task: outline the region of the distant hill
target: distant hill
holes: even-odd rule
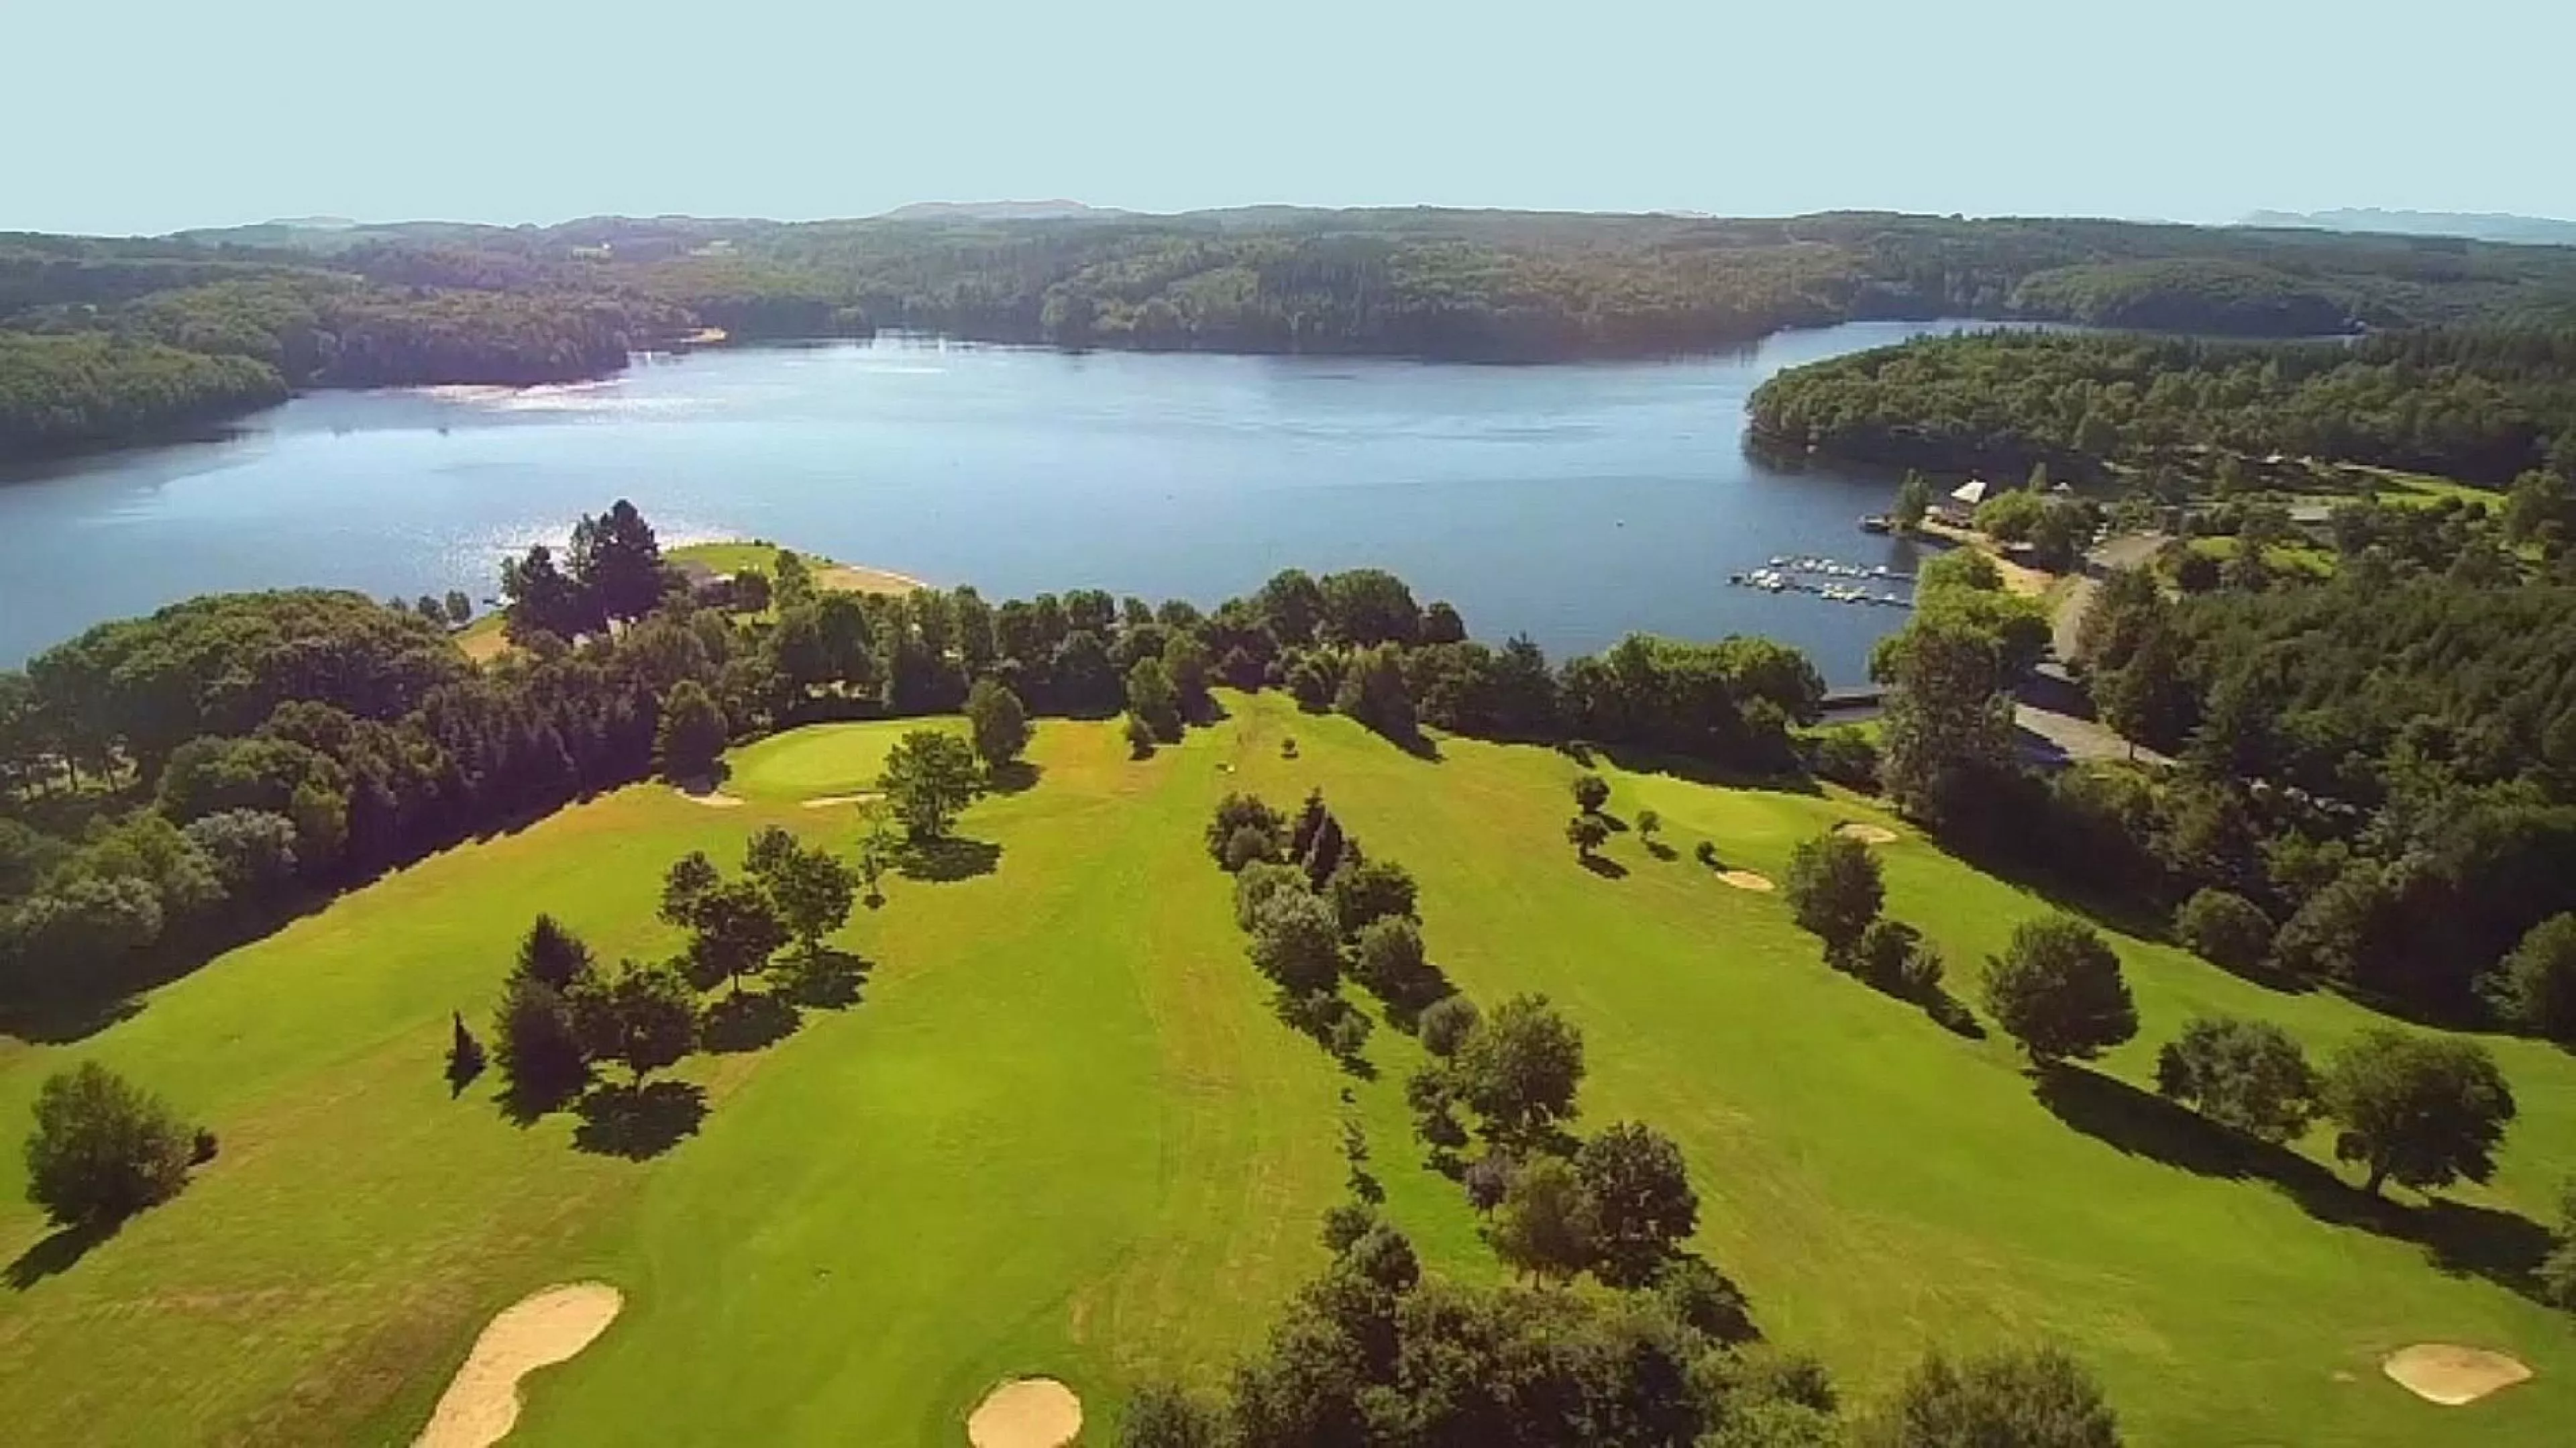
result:
[[[2272,228],[2306,228],[2350,232],[2456,237],[2525,245],[2576,246],[2576,221],[2505,214],[2429,212],[2368,208],[2350,208],[2307,213],[2257,211],[2244,218],[2242,226]]]
[[[1030,201],[948,202],[925,202],[909,204],[883,214],[885,220],[1020,221],[1123,217],[1137,214],[1116,208],[1101,208],[1066,199]]]

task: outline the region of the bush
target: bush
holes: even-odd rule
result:
[[[1608,784],[1600,775],[1587,771],[1576,776],[1571,785],[1572,794],[1580,810],[1587,815],[1598,813],[1607,803],[1611,792]]]
[[[1694,849],[1694,858],[1702,865],[1712,869],[1719,868],[1719,854],[1713,841],[1701,840]]]
[[[1820,777],[1856,790],[1875,792],[1879,786],[1879,753],[1877,747],[1864,731],[1854,726],[1839,726],[1816,734],[1811,744],[1811,769]]]
[[[2516,1028],[2569,1046],[2576,1046],[2576,914],[2560,914],[2532,928],[2498,967],[2489,992],[2498,1013]]]
[[[1425,997],[1440,980],[1428,962],[1417,923],[1405,916],[1390,916],[1372,921],[1361,930],[1355,950],[1356,976],[1363,985],[1394,1007],[1404,1010],[1417,1009],[1427,1004]]]
[[[1937,1352],[1926,1358],[1907,1378],[1861,1438],[1873,1448],[1979,1448],[1983,1445],[2009,1445],[2013,1448],[2117,1448],[2121,1441],[2116,1418],[2090,1374],[2069,1356],[2051,1347],[2027,1352],[2002,1352],[1954,1363]]]
[[[2192,895],[2176,913],[2174,925],[2177,936],[2194,952],[2225,969],[2241,973],[2259,968],[2270,953],[2275,925],[2261,909],[2240,895],[2214,888],[2203,888]]]
[[[1204,835],[1205,846],[1211,859],[1225,866],[1232,842],[1237,833],[1247,828],[1257,830],[1271,842],[1271,857],[1275,858],[1279,841],[1285,837],[1287,821],[1283,815],[1256,795],[1229,793],[1220,801]]]
[[[1435,1057],[1445,1059],[1453,1056],[1478,1025],[1480,1014],[1472,1001],[1462,994],[1452,994],[1433,1003],[1424,1010],[1419,1023],[1420,1040],[1426,1050]]]
[[[185,1186],[193,1135],[161,1100],[93,1060],[49,1076],[40,1087],[34,1107],[34,1129],[25,1144],[27,1195],[57,1226],[96,1226],[114,1223],[175,1196]]]
[[[1830,958],[1838,959],[1855,946],[1884,903],[1884,886],[1880,863],[1863,842],[1832,832],[1798,844],[1790,858],[1784,888],[1798,925],[1822,938]]]
[[[1293,889],[1303,893],[1307,887],[1303,870],[1287,864],[1266,861],[1255,861],[1236,874],[1235,907],[1238,927],[1248,932],[1255,928],[1263,905],[1278,891]]]
[[[2180,1037],[2162,1047],[2157,1064],[2158,1090],[2167,1098],[2192,1106],[2213,1121],[2260,1140],[2278,1143],[2296,1138],[2306,1130],[2315,1107],[2318,1082],[2297,1040],[2273,1023],[2218,1017],[2197,1017],[2187,1023]]]
[[[1367,860],[1355,863],[1346,862],[1334,871],[1328,883],[1328,894],[1343,932],[1354,936],[1372,922],[1390,917],[1416,918],[1417,887],[1413,878],[1402,866],[1391,861]]]
[[[1121,1425],[1117,1448],[1222,1448],[1229,1440],[1223,1413],[1169,1384],[1149,1384],[1134,1394]]]
[[[1308,892],[1280,890],[1263,901],[1256,912],[1250,954],[1254,966],[1269,980],[1293,995],[1330,991],[1337,982],[1341,967],[1340,932],[1328,905]]]
[[[1914,927],[1885,917],[1871,923],[1864,931],[1852,952],[1853,970],[1866,983],[1889,994],[1912,1001],[1927,1002],[1939,994],[1946,966],[1938,950],[1929,945]]]
[[[1984,981],[1986,1009],[2021,1044],[2033,1062],[2044,1066],[2066,1058],[2088,1058],[2137,1034],[2137,1014],[2117,957],[2095,929],[2067,916],[2025,922],[2016,929],[2004,956],[1989,962]]]
[[[1724,1274],[1697,1256],[1681,1255],[1664,1260],[1653,1284],[1654,1293],[1677,1320],[1717,1342],[1731,1344],[1749,1342],[1761,1336],[1752,1321],[1749,1305],[1740,1288]]]
[[[1226,843],[1222,864],[1229,873],[1238,873],[1251,863],[1275,861],[1276,839],[1269,833],[1254,826],[1247,825],[1236,830]]]
[[[1356,1009],[1350,1009],[1346,1005],[1334,1021],[1326,1036],[1326,1045],[1333,1055],[1346,1062],[1356,1062],[1362,1059],[1364,1050],[1373,1028],[1369,1017]]]
[[[1146,720],[1130,712],[1124,716],[1122,734],[1130,750],[1131,759],[1142,760],[1149,758],[1154,754],[1158,741],[1155,730]]]

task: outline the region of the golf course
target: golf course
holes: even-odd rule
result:
[[[2269,1019],[2321,1054],[2382,1019],[2330,992],[2276,993],[2162,945],[2114,933],[2142,1030],[2044,1101],[2011,1039],[1959,1034],[1825,966],[1780,894],[1730,886],[1693,853],[1706,840],[1724,869],[1780,879],[1794,847],[1844,823],[1882,827],[1888,913],[1922,928],[1970,997],[1977,965],[2050,902],[1956,860],[1855,795],[1739,788],[1601,763],[1612,818],[1661,817],[1661,848],[1620,829],[1588,869],[1563,842],[1572,760],[1548,749],[1446,737],[1415,753],[1273,691],[1218,694],[1225,717],[1138,761],[1112,722],[1045,720],[1014,788],[980,797],[956,824],[977,869],[891,875],[832,943],[866,964],[855,1001],[805,1010],[792,1033],[759,1049],[695,1054],[670,1074],[703,1089],[703,1106],[651,1152],[586,1150],[574,1115],[513,1121],[488,1077],[452,1096],[441,1069],[453,1011],[481,1028],[531,918],[549,912],[609,960],[667,956],[682,937],[655,913],[664,868],[693,850],[728,863],[771,824],[847,854],[858,842],[856,811],[805,805],[870,791],[906,721],[809,726],[736,750],[718,810],[660,783],[632,785],[407,867],[151,993],[130,1018],[67,1046],[0,1041],[0,1119],[22,1123],[43,1077],[82,1059],[106,1062],[221,1136],[185,1194],[101,1237],[47,1231],[10,1154],[0,1188],[0,1422],[13,1442],[410,1443],[494,1314],[554,1284],[606,1283],[624,1302],[586,1350],[526,1378],[513,1442],[958,1444],[988,1390],[1025,1375],[1059,1379],[1080,1395],[1087,1442],[1107,1443],[1138,1384],[1216,1386],[1327,1259],[1315,1223],[1344,1194],[1343,1122],[1363,1131],[1388,1218],[1440,1278],[1487,1284],[1507,1277],[1455,1183],[1423,1167],[1403,1084],[1425,1053],[1402,1031],[1375,1030],[1356,1074],[1276,1020],[1200,835],[1221,796],[1253,791],[1285,809],[1317,787],[1369,850],[1414,872],[1431,960],[1477,1000],[1544,992],[1585,1036],[1584,1125],[1646,1119],[1680,1143],[1702,1206],[1694,1247],[1742,1285],[1769,1339],[1822,1358],[1848,1401],[1881,1394],[1929,1347],[2059,1343],[2093,1368],[2134,1444],[2563,1445],[2576,1418],[2576,1329],[2497,1279],[2576,1161],[2576,1059],[2538,1041],[2485,1037],[2521,1105],[2492,1182],[2364,1214],[2322,1125],[2294,1145],[2296,1169],[2257,1170],[2203,1149],[2197,1121],[2155,1097],[2154,1052],[2195,1013]],[[2533,1378],[2464,1407],[2425,1402],[2380,1372],[2390,1353],[2421,1343],[2467,1344],[2518,1358]]]

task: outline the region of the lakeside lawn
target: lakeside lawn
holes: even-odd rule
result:
[[[522,1442],[958,1443],[965,1413],[997,1379],[1037,1371],[1071,1382],[1105,1442],[1129,1387],[1152,1374],[1212,1385],[1323,1258],[1315,1221],[1344,1192],[1339,1121],[1362,1123],[1394,1217],[1435,1272],[1490,1282],[1502,1275],[1454,1185],[1419,1166],[1401,1089],[1419,1048],[1380,1028],[1362,1081],[1273,1018],[1199,834],[1222,793],[1248,788],[1288,807],[1318,784],[1370,852],[1415,872],[1433,960],[1481,1003],[1544,990],[1587,1034],[1583,1129],[1643,1118],[1681,1142],[1704,1206],[1698,1247],[1742,1282],[1773,1340],[1823,1355],[1852,1403],[1876,1397],[1927,1346],[2057,1339],[2099,1372],[2135,1443],[2559,1444],[2576,1409],[2576,1335],[2563,1317],[2347,1216],[2321,1132],[2268,1181],[2146,1095],[2155,1048],[2197,1010],[2265,1015],[2323,1051],[2378,1018],[2327,994],[2277,995],[2161,946],[2119,939],[2145,1029],[2051,1108],[2001,1037],[1970,1041],[1824,967],[1778,895],[1728,888],[1691,857],[1707,838],[1725,866],[1780,877],[1795,843],[1844,820],[1888,825],[1889,907],[1945,950],[1957,994],[2041,900],[1944,855],[1868,805],[1832,794],[1734,790],[1607,767],[1615,817],[1658,810],[1671,859],[1618,832],[1596,874],[1562,843],[1573,762],[1544,750],[1449,739],[1425,760],[1272,694],[1223,696],[1231,717],[1137,764],[1109,724],[1044,721],[1031,752],[1035,784],[972,806],[960,833],[995,850],[989,872],[943,882],[896,877],[836,942],[872,963],[858,1001],[755,1053],[695,1056],[674,1074],[708,1092],[698,1133],[644,1162],[577,1151],[569,1115],[515,1127],[494,1106],[489,1076],[452,1102],[440,1074],[451,1008],[482,1030],[517,936],[538,909],[556,912],[610,959],[678,944],[652,914],[662,867],[692,848],[732,865],[762,824],[854,845],[847,814],[803,809],[798,792],[843,793],[911,722],[809,728],[737,751],[726,811],[644,784],[421,863],[157,992],[139,1015],[81,1044],[0,1053],[0,1119],[15,1133],[43,1073],[88,1056],[125,1070],[222,1134],[222,1154],[182,1196],[68,1262],[26,1204],[15,1152],[0,1170],[0,1256],[18,1260],[0,1300],[0,1415],[15,1442],[406,1442],[489,1315],[542,1285],[597,1276],[626,1292],[626,1312],[582,1357],[529,1379]],[[2576,1058],[2529,1042],[2490,1040],[2523,1105],[2495,1184],[2416,1217],[2457,1258],[2509,1256],[2576,1160]],[[2380,1376],[2382,1354],[2428,1340],[2510,1351],[2539,1376],[2470,1408],[2435,1408]]]

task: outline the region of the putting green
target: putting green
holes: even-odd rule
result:
[[[576,1358],[525,1381],[524,1441],[954,1444],[994,1383],[1041,1376],[1077,1386],[1088,1431],[1111,1442],[1128,1391],[1148,1375],[1213,1385],[1322,1259],[1315,1218],[1344,1192],[1339,1121],[1362,1125],[1393,1216],[1440,1275],[1500,1277],[1455,1186],[1419,1167],[1402,1094],[1419,1048],[1381,1028],[1360,1081],[1273,1019],[1199,835],[1217,797],[1246,788],[1288,805],[1319,784],[1370,851],[1417,873],[1433,958],[1478,999],[1546,990],[1587,1033],[1586,1127],[1641,1118],[1681,1142],[1705,1204],[1699,1246],[1741,1280],[1774,1340],[1823,1355],[1853,1402],[1882,1392],[1925,1346],[2057,1339],[2098,1370],[2135,1444],[2559,1445],[2576,1410],[2576,1347],[2562,1318],[2407,1241],[2323,1219],[2268,1182],[2219,1170],[2145,1094],[2155,1047],[2197,1009],[2267,1016],[2326,1049],[2375,1019],[2331,995],[2275,996],[2161,946],[2120,938],[2146,1028],[2077,1106],[2044,1107],[2004,1041],[1962,1039],[1824,967],[1779,897],[1729,888],[1690,857],[1709,838],[1727,865],[1779,877],[1796,842],[1876,811],[1846,797],[1731,790],[1608,769],[1614,815],[1657,809],[1670,860],[1617,833],[1595,874],[1562,841],[1573,763],[1543,750],[1447,740],[1428,762],[1272,695],[1225,698],[1231,718],[1137,764],[1109,724],[1048,722],[1033,748],[1034,786],[973,805],[960,831],[998,851],[992,872],[942,884],[899,878],[838,940],[874,962],[860,1001],[752,1054],[695,1057],[672,1074],[707,1091],[699,1133],[642,1163],[575,1151],[569,1118],[512,1126],[481,1083],[453,1102],[439,1076],[451,1008],[481,1026],[526,919],[552,910],[612,959],[676,947],[652,913],[661,868],[690,848],[729,862],[765,823],[833,838],[785,792],[716,812],[642,785],[419,864],[159,991],[136,1017],[74,1046],[0,1045],[0,1122],[20,1123],[43,1073],[88,1056],[124,1069],[221,1133],[224,1150],[181,1197],[68,1262],[24,1203],[15,1152],[0,1160],[0,1256],[20,1263],[0,1301],[0,1413],[13,1443],[409,1441],[492,1314],[548,1283],[600,1280],[626,1294],[616,1327]],[[2432,1220],[2462,1259],[2518,1242],[2576,1156],[2576,1060],[2526,1042],[2491,1041],[2523,1104],[2496,1181]],[[1904,833],[1883,847],[1891,907],[1946,950],[1958,991],[2039,901]],[[2389,1352],[2419,1342],[2476,1343],[2530,1365],[2533,1380],[2461,1409],[2420,1401],[2378,1371]],[[835,777],[904,725],[812,729],[740,752],[734,788],[772,756],[817,752]],[[2300,1147],[2322,1177],[2323,1132]]]
[[[817,725],[764,739],[735,752],[728,760],[729,770],[722,789],[744,799],[795,803],[820,798],[848,796],[876,790],[889,752],[904,733],[929,727],[964,736],[968,728],[963,717],[874,721]]]

